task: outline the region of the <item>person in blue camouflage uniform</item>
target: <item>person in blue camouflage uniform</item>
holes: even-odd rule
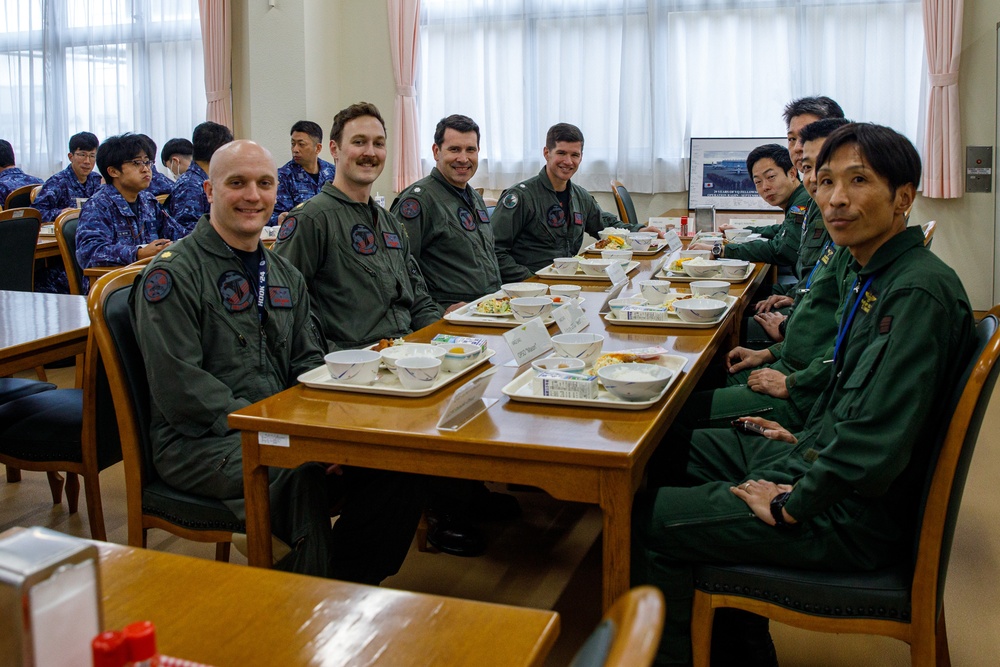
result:
[[[174,182],[158,171],[155,165],[157,150],[157,146],[153,139],[147,135],[143,134],[136,135],[142,138],[147,142],[147,148],[146,152],[149,160],[151,160],[150,168],[152,176],[148,192],[155,197],[166,194],[170,194],[174,186]]]
[[[319,158],[322,147],[323,133],[322,129],[316,122],[300,120],[291,127],[291,141],[292,159],[278,170],[279,183],[275,207],[269,223],[272,226],[281,224],[288,212],[295,206],[318,194],[324,184],[333,181],[336,169],[334,165]]]
[[[90,199],[82,210],[76,236],[76,255],[81,267],[125,265],[155,255],[185,234],[184,230],[178,227],[148,190],[151,177],[149,156],[146,152],[147,143],[140,135],[125,134],[107,139],[98,150],[97,161],[100,172],[109,183]],[[85,278],[82,290],[89,291],[89,280]]]
[[[77,208],[77,198],[88,199],[101,187],[101,177],[93,171],[99,142],[97,137],[89,132],[82,132],[72,136],[69,143],[69,166],[48,178],[39,192],[32,206],[41,212],[43,221],[53,222],[59,214],[68,209]]]
[[[11,192],[23,186],[42,184],[43,180],[37,177],[25,173],[15,166],[15,157],[12,145],[7,140],[0,140],[0,207]]]
[[[194,160],[175,184],[168,202],[168,212],[176,224],[184,228],[188,233],[192,231],[199,218],[209,211],[209,204],[204,189],[204,184],[208,179],[208,170],[211,157],[218,148],[234,139],[228,127],[207,120],[195,127],[193,134]]]
[[[163,166],[170,171],[173,176],[175,182],[186,172],[193,160],[193,145],[190,140],[183,138],[174,138],[167,141],[161,150],[160,159]]]

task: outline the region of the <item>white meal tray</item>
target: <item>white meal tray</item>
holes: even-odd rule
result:
[[[710,321],[695,323],[684,321],[675,313],[670,313],[667,320],[660,321],[656,320],[635,320],[619,319],[614,312],[605,313],[604,318],[608,324],[623,326],[686,328],[702,329],[717,326],[729,313],[737,301],[737,297],[728,294],[722,299],[727,305],[724,311],[716,318]]]
[[[686,363],[686,358],[675,355],[661,355],[658,359],[651,362],[672,370],[673,374],[668,383],[660,393],[651,399],[643,401],[626,401],[614,396],[600,385],[597,399],[575,399],[543,396],[534,393],[533,382],[536,372],[532,367],[528,369],[502,388],[501,392],[514,401],[535,403],[585,407],[600,407],[616,409],[635,410],[645,409],[657,403],[673,387]]]
[[[522,325],[524,321],[517,319],[513,313],[497,314],[481,314],[476,311],[477,305],[484,300],[506,296],[503,290],[480,298],[444,315],[443,319],[458,324],[489,327],[512,328]],[[541,320],[546,326],[555,322],[554,317],[551,312]],[[561,302],[554,304],[554,309],[570,301],[577,302],[576,300],[563,297]]]
[[[669,271],[670,262],[653,277],[679,282],[691,282],[701,280],[718,280],[733,283],[738,283],[746,281],[753,273],[755,266],[754,262],[749,262],[746,268],[744,275],[738,278],[727,278],[722,276],[721,268],[708,276],[700,277],[692,277],[683,271]]]
[[[654,239],[654,240],[649,249],[643,251],[633,250],[633,256],[653,256],[661,252],[668,247],[667,239],[659,239]],[[602,250],[594,247],[597,242],[596,242],[582,249],[582,253],[599,254],[603,251]],[[632,249],[630,247],[624,250]]]
[[[54,223],[49,223],[47,224],[41,224],[39,231],[39,236],[55,236]]]
[[[578,267],[575,274],[559,274],[553,270],[553,264],[536,271],[535,275],[541,278],[551,280],[611,282],[607,274],[602,272],[600,275],[593,275],[585,274],[582,269]],[[633,260],[623,267],[626,274],[632,273],[640,266],[638,261]]]
[[[495,350],[488,348],[478,360],[467,368],[457,372],[440,372],[437,379],[430,387],[422,389],[410,389],[404,388],[394,374],[383,366],[379,369],[377,381],[371,385],[350,384],[333,380],[325,364],[298,376],[297,380],[308,387],[320,389],[380,395],[410,397],[419,397],[428,395],[468,374],[495,355]]]

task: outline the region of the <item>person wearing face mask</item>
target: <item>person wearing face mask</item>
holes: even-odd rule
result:
[[[595,237],[608,225],[661,234],[656,228],[625,225],[619,222],[607,225],[603,219],[601,209],[592,195],[582,187],[571,182],[582,161],[584,138],[580,128],[567,123],[558,123],[548,130],[543,155],[546,163],[539,174],[508,189],[502,194],[492,219],[495,241],[495,249],[503,283],[526,279],[558,257],[577,255],[581,247],[585,232]]]
[[[193,159],[194,148],[192,142],[185,138],[173,138],[168,141],[161,150],[160,155],[161,163],[166,169],[170,171],[175,181],[183,174],[187,171]]]

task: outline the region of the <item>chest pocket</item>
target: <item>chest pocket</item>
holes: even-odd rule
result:
[[[864,387],[875,373],[882,358],[889,341],[889,336],[883,335],[867,347],[861,355],[843,386],[847,389],[854,390]]]

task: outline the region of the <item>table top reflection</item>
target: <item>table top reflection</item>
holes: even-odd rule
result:
[[[51,294],[0,290],[0,377],[84,352],[89,328],[89,316],[87,310],[86,297],[75,295]]]

